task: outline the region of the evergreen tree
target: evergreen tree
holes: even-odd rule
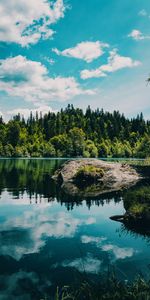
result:
[[[61,111],[56,113],[48,112],[44,115],[36,113],[35,118],[32,113],[27,120],[19,114],[7,123],[6,124],[0,116],[0,156],[17,157],[23,156],[50,157],[58,156],[65,157],[74,157],[78,156],[93,157],[140,157],[144,158],[150,156],[150,121],[145,121],[141,112],[136,118],[128,119],[117,111],[112,113],[106,112],[102,109],[101,110],[97,109],[94,112],[89,105],[85,113],[80,108],[74,108],[73,105],[68,105],[65,109],[61,109]]]

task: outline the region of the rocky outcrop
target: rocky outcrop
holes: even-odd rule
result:
[[[89,195],[92,196],[101,194],[120,190],[128,187],[136,183],[140,179],[140,175],[130,166],[126,164],[107,162],[96,159],[83,159],[81,160],[72,160],[67,162],[58,170],[54,173],[53,179],[61,185],[61,187],[67,191],[67,193],[73,194],[77,194],[85,197]]]

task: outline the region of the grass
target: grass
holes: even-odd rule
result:
[[[127,281],[119,281],[113,273],[105,278],[101,277],[98,283],[83,281],[78,288],[66,286],[59,288],[57,287],[55,296],[52,298],[44,298],[40,300],[43,300],[79,300],[150,300],[150,281],[146,281],[141,277],[137,277],[131,284]]]
[[[80,290],[75,292],[75,295],[74,293],[72,294],[76,296],[72,299],[80,300],[84,299],[89,300],[124,300],[135,299],[146,300],[150,299],[150,284],[145,282],[145,281],[140,278],[136,280],[133,284],[129,284],[123,283],[119,281],[114,277],[113,277],[106,282],[102,284],[98,287],[92,286],[86,282],[81,285]]]
[[[77,172],[77,174],[85,173],[84,174],[86,173],[95,174],[97,174],[103,176],[104,174],[104,170],[101,168],[96,167],[91,165],[86,165],[81,167],[80,167]]]
[[[104,170],[101,168],[96,167],[91,165],[86,165],[81,167],[80,167],[77,172],[75,176],[75,181],[78,182],[83,182],[85,181],[89,183],[89,182],[93,183],[95,182],[104,176]]]

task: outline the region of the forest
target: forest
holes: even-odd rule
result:
[[[148,158],[150,155],[150,121],[144,120],[142,113],[131,119],[125,117],[124,114],[120,114],[118,110],[112,113],[97,109],[93,110],[88,106],[85,112],[79,108],[74,108],[73,105],[68,105],[65,109],[61,109],[61,111],[56,113],[50,112],[44,115],[36,113],[36,117],[31,113],[29,118],[27,120],[19,114],[15,116],[6,123],[1,116],[0,121],[0,156],[5,157],[84,157],[88,158],[93,157],[98,157],[102,158],[106,157],[119,158]]]

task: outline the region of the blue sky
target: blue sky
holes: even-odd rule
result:
[[[149,55],[150,37],[150,2],[146,0],[125,1],[115,0],[69,0],[65,1],[61,0],[50,1],[46,0],[1,0],[0,5],[1,16],[0,27],[0,112],[6,120],[18,112],[28,117],[30,110],[45,112],[49,110],[56,111],[72,102],[75,107],[80,107],[84,109],[89,105],[94,109],[98,107],[108,111],[119,110],[127,116],[131,117],[142,111],[146,118],[150,118],[150,87],[146,85],[146,79],[150,72],[150,59]]]

